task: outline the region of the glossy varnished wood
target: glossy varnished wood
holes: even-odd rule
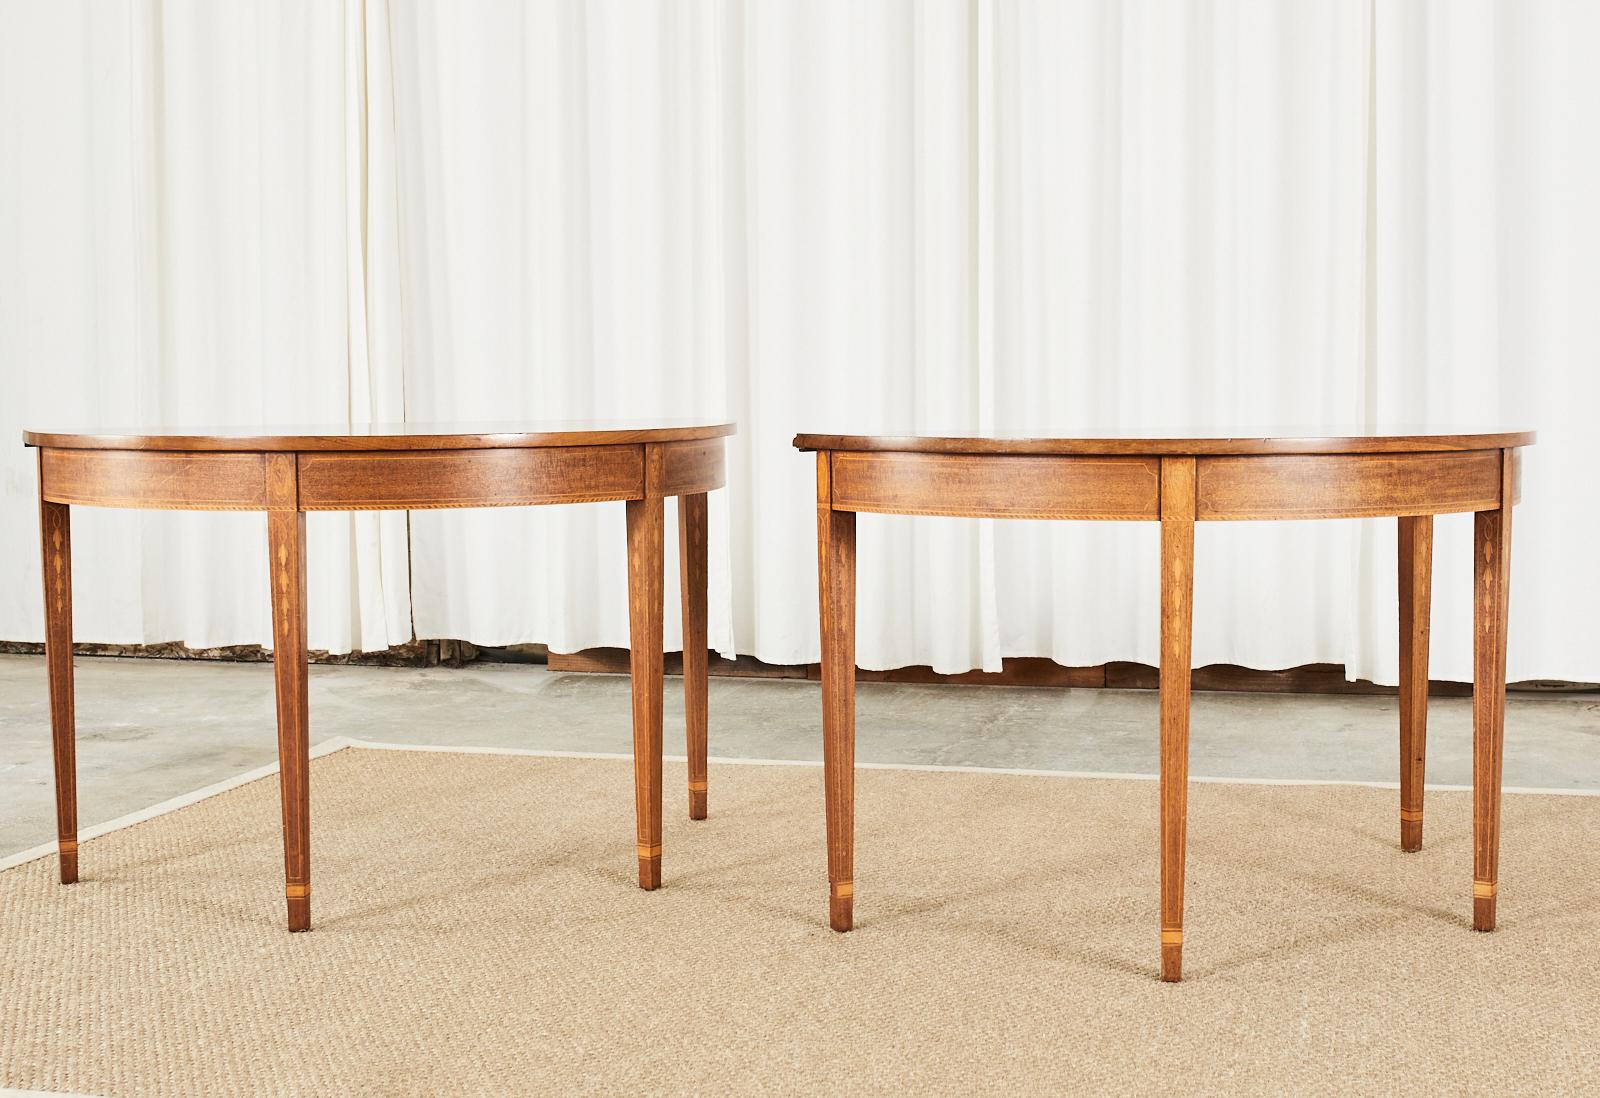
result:
[[[350,432],[342,428],[297,428],[271,434],[210,429],[157,432],[28,432],[24,439],[39,450],[41,540],[62,881],[71,882],[77,875],[75,752],[71,650],[70,505],[266,511],[273,626],[286,900],[290,930],[310,927],[309,716],[307,683],[306,512],[626,501],[632,653],[637,855],[640,885],[654,889],[661,881],[663,549],[664,496],[679,495],[686,669],[685,678],[690,815],[704,819],[707,799],[707,493],[725,484],[724,441],[732,425],[671,421],[650,425],[612,423],[413,425]]]
[[[1502,460],[1505,506],[1479,512],[1475,517],[1474,590],[1474,844],[1474,928],[1487,932],[1495,928],[1497,907],[1508,614],[1514,465],[1509,450]]]
[[[706,819],[708,810],[708,640],[707,636],[708,502],[705,493],[679,495],[679,547],[683,645],[682,662],[685,708],[689,817],[696,820]]]
[[[1091,432],[1059,437],[993,435],[982,437],[800,433],[794,438],[795,447],[804,451],[976,454],[1040,454],[1114,456],[1185,456],[1297,454],[1408,453],[1508,448],[1534,444],[1535,432],[1461,429],[1427,430],[1400,427],[1376,431],[1352,429],[1321,434],[1310,434],[1277,427],[1269,429],[1235,430],[1204,436],[1122,436]]]
[[[635,777],[638,877],[640,888],[652,890],[660,886],[662,846],[663,690],[663,627],[664,513],[661,498],[628,501],[626,515],[628,551],[632,708]]]
[[[646,445],[721,438],[734,434],[735,426],[691,420],[663,420],[640,423],[571,420],[542,423],[426,423],[378,424],[356,429],[341,425],[300,425],[281,427],[271,431],[217,427],[168,427],[121,430],[63,431],[24,431],[26,445],[63,448],[173,452],[235,451],[240,452],[334,452],[338,451],[488,449],[557,446]]]
[[[1161,533],[1160,800],[1161,977],[1174,982],[1182,976],[1195,523],[1203,521],[1391,516],[1399,520],[1401,847],[1420,849],[1425,746],[1433,514],[1476,513],[1474,925],[1493,928],[1497,888],[1510,516],[1520,492],[1520,447],[1535,441],[1531,431],[1451,432],[1354,432],[1327,437],[1059,438],[971,438],[800,434],[794,445],[817,452],[824,751],[831,926],[848,931],[854,914],[853,841],[855,514],[859,512],[997,517],[1159,520]]]
[[[1430,453],[1311,455],[1272,455],[1237,457],[1204,457],[1198,461],[1196,515],[1202,520],[1296,519],[1388,516],[1467,512],[1498,505],[1500,488],[1500,450],[1477,450]]]
[[[1433,517],[1425,515],[1398,517],[1399,689],[1400,732],[1400,824],[1401,848],[1411,853],[1422,848],[1432,570]]]
[[[660,453],[660,462],[655,468],[657,478],[647,486],[648,494],[664,496],[702,494],[725,484],[725,447],[721,439],[666,443],[652,448]]]
[[[855,720],[855,551],[856,515],[851,511],[835,509],[832,502],[832,480],[828,453],[817,454],[817,498],[825,807],[829,894],[829,923],[835,931],[849,931],[853,925],[854,877],[853,873]]]
[[[298,455],[302,509],[309,510],[432,509],[613,501],[645,497],[645,447],[633,445],[518,448],[485,450],[379,451],[353,453],[307,453]]]
[[[70,507],[41,498],[40,506],[46,661],[50,697],[52,753],[56,794],[59,876],[62,884],[71,884],[78,880],[78,854],[72,630],[72,576]]]
[[[974,517],[1126,520],[1155,518],[1159,512],[1159,459],[1144,457],[977,456],[960,454],[845,452],[832,454],[833,510]]]
[[[271,579],[275,679],[287,921],[291,932],[310,929],[309,717],[306,601],[305,514],[298,509],[296,462],[293,454],[274,453],[267,456],[269,574]]]
[[[1196,512],[1196,461],[1190,457],[1161,458],[1160,643],[1160,801],[1161,979],[1171,982],[1181,979],[1182,962],[1191,669],[1194,535]]]
[[[174,453],[60,449],[44,449],[40,451],[41,483],[46,485],[46,498],[57,503],[114,507],[193,510],[260,510],[266,508],[265,458],[260,453]]]

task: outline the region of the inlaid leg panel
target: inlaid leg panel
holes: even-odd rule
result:
[[[663,684],[663,552],[664,524],[663,499],[657,497],[626,502],[629,570],[630,656],[635,779],[638,876],[640,887],[649,891],[659,887],[661,879],[662,828]]]
[[[835,510],[819,501],[819,591],[821,607],[821,683],[823,699],[824,771],[830,926],[837,931],[849,931],[853,925],[853,839],[855,731],[855,585],[856,514]],[[825,488],[826,469],[819,463],[819,487]],[[827,454],[818,455],[825,464]]]
[[[1511,463],[1509,451],[1504,462],[1506,487],[1499,510],[1479,512],[1475,517],[1474,682],[1474,928],[1481,931],[1493,930],[1496,923],[1504,724],[1509,563],[1512,518]]]
[[[1191,458],[1162,458],[1161,577],[1160,752],[1161,979],[1174,982],[1181,979],[1182,968],[1189,726],[1190,712],[1194,530],[1195,522],[1195,461]]]
[[[708,659],[707,636],[707,496],[703,493],[678,496],[680,547],[680,578],[683,631],[683,680],[685,707],[689,816],[696,820],[706,819],[708,809]]]
[[[52,749],[55,782],[60,882],[66,885],[78,881],[74,687],[72,647],[72,580],[69,506],[41,500],[42,559],[46,633],[45,646],[51,713]]]
[[[1422,839],[1428,693],[1433,516],[1399,517],[1398,522],[1400,773],[1400,826],[1401,848],[1410,853],[1421,849]]]

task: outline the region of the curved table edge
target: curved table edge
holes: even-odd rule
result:
[[[106,434],[78,432],[23,431],[24,446],[63,449],[127,450],[177,452],[338,452],[489,449],[626,445],[705,440],[735,435],[738,425],[732,422],[668,428],[635,428],[611,430],[407,435],[265,435],[253,436]]]
[[[1100,439],[1051,438],[1005,439],[920,436],[886,436],[798,433],[792,444],[799,451],[888,452],[1000,455],[1163,456],[1231,456],[1301,454],[1348,454],[1446,452],[1520,447],[1534,444],[1537,436],[1533,430],[1471,434],[1232,438],[1132,438]]]

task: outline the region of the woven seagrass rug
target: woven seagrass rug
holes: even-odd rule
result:
[[[669,765],[663,889],[647,894],[634,887],[631,767],[625,760],[347,748],[313,761],[313,932],[284,932],[276,781],[269,776],[83,842],[81,884],[58,886],[52,857],[0,871],[0,1086],[102,1095],[595,1093],[1572,1094],[1600,1092],[1600,796],[1506,795],[1498,931],[1471,931],[1470,799],[1464,792],[1430,793],[1424,851],[1399,853],[1394,791],[1350,786],[1196,784],[1191,791],[1185,983],[1158,983],[1156,783],[1136,780],[867,768],[858,775],[857,930],[845,936],[827,930],[821,770],[807,765],[712,764],[710,820],[687,822],[681,765]]]

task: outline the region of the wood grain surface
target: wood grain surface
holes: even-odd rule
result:
[[[708,811],[708,653],[707,625],[708,539],[708,503],[706,495],[702,492],[678,496],[680,583],[683,645],[682,668],[684,690],[689,813],[691,819],[704,820]]]
[[[661,882],[663,727],[664,512],[661,498],[630,500],[626,505],[628,560],[632,709],[635,778],[638,873],[639,886],[649,891],[658,888]]]
[[[1402,850],[1412,852],[1422,849],[1425,766],[1432,573],[1433,516],[1399,516],[1398,521],[1399,687],[1400,732],[1400,829]]]
[[[834,510],[973,517],[1107,520],[1156,518],[1159,512],[1159,459],[1135,457],[984,456],[951,454],[843,452],[832,454],[832,506]]]
[[[1436,453],[1207,457],[1198,461],[1197,518],[1204,520],[1294,519],[1353,517],[1378,517],[1475,511],[1500,504],[1500,449]]]
[[[682,442],[666,443],[652,447],[661,453],[658,478],[647,486],[648,494],[665,496],[699,494],[725,486],[725,446],[721,438]]]
[[[1512,508],[1509,502],[1503,507],[1479,512],[1475,517],[1474,590],[1474,818],[1474,928],[1481,931],[1493,930],[1496,924],[1508,621]],[[1505,497],[1508,501],[1514,496],[1512,452],[1506,452],[1501,463]]]
[[[1476,513],[1474,745],[1474,926],[1493,929],[1497,891],[1511,509],[1520,494],[1521,459],[1516,447],[1533,442],[1532,432],[1357,434],[1337,437],[1041,438],[797,435],[796,448],[817,451],[821,665],[831,927],[847,931],[853,921],[853,839],[855,514],[863,512],[981,517],[1156,519],[1160,524],[1160,932],[1161,978],[1180,981],[1183,961],[1189,723],[1196,521],[1394,516],[1399,522],[1401,849],[1421,849],[1433,520],[1435,513]]]
[[[1160,776],[1161,978],[1166,981],[1180,981],[1182,968],[1184,883],[1185,871],[1193,593],[1193,564],[1196,509],[1196,463],[1193,457],[1168,457],[1161,460],[1160,647]]]
[[[74,692],[72,642],[72,562],[69,506],[40,498],[40,515],[46,663],[50,699],[52,754],[56,795],[59,877],[62,884],[76,883],[78,876],[78,856]]]
[[[298,455],[302,509],[309,510],[434,509],[609,501],[644,498],[645,492],[645,447],[634,445],[394,452],[306,453]]]
[[[287,922],[290,931],[310,930],[309,717],[306,602],[306,540],[305,513],[299,509],[295,456],[276,452],[267,457],[268,543],[272,596],[273,648],[283,829]]]
[[[865,435],[804,433],[796,435],[793,446],[803,451],[864,452],[887,451],[962,454],[1021,454],[1179,456],[1278,454],[1396,453],[1491,449],[1532,445],[1535,432],[1497,428],[1488,430],[1396,428],[1390,429],[1344,429],[1314,433],[1292,428],[1258,428],[1192,436],[1131,436],[1091,432],[1059,437],[993,435],[977,437],[904,434]]]
[[[355,428],[342,425],[292,425],[274,429],[203,426],[171,426],[125,429],[24,431],[26,445],[81,449],[183,451],[297,452],[398,450],[483,449],[554,446],[633,445],[726,437],[735,433],[735,424],[679,419],[634,423],[602,420],[486,423],[430,423],[378,424]]]
[[[853,928],[854,882],[855,637],[856,519],[853,512],[833,509],[829,454],[821,453],[817,458],[819,585],[821,634],[824,772],[830,927],[839,932]]]
[[[38,447],[41,543],[61,880],[77,880],[75,741],[71,647],[70,505],[216,510],[265,510],[267,520],[287,917],[293,932],[310,928],[309,714],[307,681],[306,514],[309,510],[356,511],[626,501],[636,791],[636,847],[640,885],[653,890],[661,881],[664,496],[679,495],[684,631],[689,644],[685,680],[690,816],[702,820],[707,810],[707,492],[725,484],[725,440],[733,425],[680,420],[640,424],[596,422],[543,424],[407,425],[390,428],[296,428],[265,435],[258,430],[159,429],[113,432],[26,432],[25,442]]]
[[[82,505],[187,510],[260,510],[266,508],[264,456],[256,453],[146,453],[43,448],[40,452],[41,483],[46,485],[46,498],[53,502]]]

